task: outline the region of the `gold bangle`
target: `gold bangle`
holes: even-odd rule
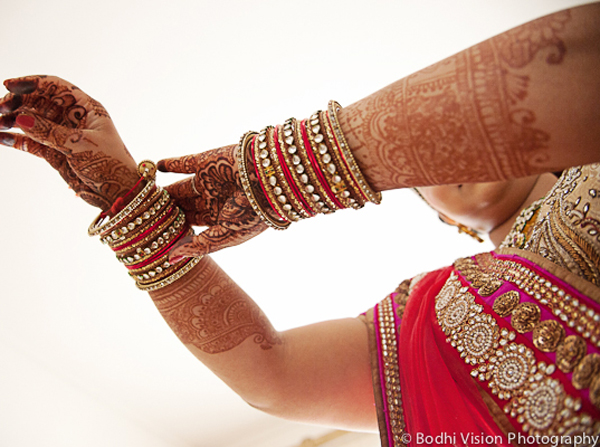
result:
[[[260,207],[254,195],[254,193],[251,187],[246,161],[246,148],[248,143],[257,133],[251,131],[246,133],[241,137],[237,154],[238,170],[243,190],[252,208],[262,221],[270,227],[279,230],[285,230],[290,224],[290,222],[283,222],[277,221],[272,218],[264,211]]]
[[[88,229],[88,236],[96,236],[102,233],[108,233],[121,222],[129,216],[143,202],[146,197],[152,190],[155,185],[154,179],[150,179],[142,190],[127,206],[112,218],[105,222],[102,222],[104,218],[102,213],[94,220]]]
[[[167,191],[157,187],[150,197],[147,198],[148,205],[144,206],[140,206],[136,213],[133,213],[128,222],[123,222],[123,226],[114,230],[108,235],[105,236],[100,239],[102,243],[112,246],[118,243],[123,243],[126,239],[126,235],[134,234],[134,232],[139,233],[145,222],[154,217],[160,210],[162,206],[168,202],[169,198]]]
[[[304,183],[304,190],[310,194],[310,200],[315,206],[315,210],[320,213],[327,214],[334,212],[325,201],[326,193],[314,169],[313,163],[311,162],[307,152],[310,148],[306,148],[304,142],[301,129],[301,121],[293,119],[291,123],[293,131],[294,139],[298,149],[297,153],[301,159],[300,165],[304,168],[299,172],[301,181]],[[308,177],[302,177],[304,173]]]
[[[166,207],[158,214],[153,215],[151,220],[146,221],[144,226],[139,228],[139,231],[129,235],[129,237],[121,239],[109,244],[113,251],[119,252],[124,250],[118,247],[123,247],[125,249],[139,245],[139,242],[131,243],[135,240],[155,226],[163,219],[168,219],[171,214],[176,214],[176,207],[171,200]],[[164,227],[168,225],[163,224],[156,228]],[[132,244],[125,247],[124,246],[128,244]]]
[[[368,200],[376,204],[381,204],[381,193],[373,191],[364,177],[350,149],[337,119],[337,111],[342,109],[340,104],[335,101],[331,100],[328,105],[328,111],[334,133],[334,135],[338,141],[341,153],[349,168],[351,174],[360,190]]]
[[[330,125],[327,115],[328,111],[323,111],[319,113],[319,118],[322,128],[324,128],[329,143],[330,153],[333,161],[338,168],[338,173],[332,175],[332,184],[330,185],[332,190],[340,202],[342,202],[346,208],[360,209],[364,206],[365,201],[357,187],[352,180],[349,170],[336,147],[333,131]]]
[[[179,229],[185,226],[185,213],[177,207],[173,214],[163,226],[155,230],[148,236],[123,250],[116,252],[119,260],[127,265],[140,263],[152,257],[156,251],[161,249],[168,241],[172,239],[180,232]],[[131,263],[126,261],[131,258],[135,260]]]
[[[284,160],[284,162],[301,197],[302,207],[305,211],[306,217],[311,217],[317,214],[313,206],[312,193],[315,187],[309,184],[310,180],[307,173],[305,173],[306,169],[295,142],[294,131],[292,126],[294,118],[287,119],[278,133],[278,140]],[[307,188],[311,191],[310,193]]]
[[[148,160],[142,160],[137,167],[138,173],[142,179],[149,179],[147,183],[140,193],[122,210],[112,218],[105,222],[102,221],[105,219],[104,212],[101,212],[88,228],[88,236],[95,236],[102,233],[106,234],[131,214],[150,192],[155,185],[155,176],[157,169],[156,164]]]
[[[139,290],[150,292],[160,289],[169,285],[173,283],[182,277],[190,271],[203,259],[203,256],[192,258],[182,267],[170,276],[159,281],[148,284],[141,284],[135,283]]]
[[[298,217],[291,213],[292,209],[292,205],[288,203],[288,199],[279,185],[280,179],[277,178],[276,161],[272,159],[271,153],[271,149],[273,145],[272,138],[267,134],[273,129],[270,125],[260,131],[254,142],[253,151],[255,168],[264,192],[271,206],[279,217],[284,220],[290,222],[298,221]]]
[[[317,112],[303,122],[307,138],[311,147],[306,150],[312,152],[313,165],[316,161],[315,171],[318,168],[324,181],[322,185],[323,193],[323,198],[327,203],[330,208],[334,211],[343,208],[342,204],[336,203],[336,198],[327,190],[330,184],[327,178],[332,176],[338,169],[331,161],[331,157],[328,153],[329,149],[325,143],[324,136],[320,133],[320,126],[318,120]]]

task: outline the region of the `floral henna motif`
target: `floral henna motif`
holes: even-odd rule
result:
[[[194,256],[214,252],[227,247],[238,245],[261,233],[266,227],[251,207],[241,187],[235,157],[236,146],[228,146],[195,155],[159,161],[158,167],[163,171],[195,174],[194,178],[181,181],[166,187],[185,212],[188,221],[193,225],[210,227],[191,240],[173,250],[175,256]]]
[[[460,177],[476,182],[526,175],[537,165],[547,160],[549,135],[546,131],[535,127],[536,113],[522,105],[531,81],[522,71],[544,51],[551,52],[544,60],[549,64],[561,64],[567,49],[559,35],[570,19],[570,11],[565,11],[532,22],[477,45],[385,88],[344,111],[342,125],[351,130],[355,140],[351,144],[359,162],[377,181],[379,189],[390,189],[400,186],[453,183]]]
[[[159,311],[183,343],[192,345],[204,352],[212,354],[228,351],[234,348],[250,337],[263,349],[269,349],[282,342],[260,309],[230,278],[226,276],[212,260],[206,258],[193,270],[172,286],[150,293]]]

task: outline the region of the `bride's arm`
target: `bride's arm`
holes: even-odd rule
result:
[[[377,425],[372,388],[370,363],[366,328],[363,322],[355,318],[328,321],[281,332],[276,331],[256,303],[209,257],[205,257],[191,271],[174,283],[150,294],[159,311],[175,333],[188,349],[250,405],[273,415],[297,421],[322,424],[351,429],[376,430]],[[286,291],[282,291],[281,299],[291,300]]]
[[[386,190],[409,186],[490,181],[560,170],[566,167],[600,161],[600,76],[600,4],[596,3],[552,14],[505,32],[396,82],[341,110],[338,117],[349,144],[365,175],[376,190]]]

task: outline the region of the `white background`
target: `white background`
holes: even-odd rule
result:
[[[395,0],[215,1],[43,0],[1,1],[0,38],[0,78],[34,74],[54,74],[69,80],[106,105],[135,159],[152,159],[198,152],[236,142],[244,131],[282,122],[290,116],[305,117],[334,98],[345,106],[408,74],[511,27],[580,2],[567,0],[438,0],[405,1]],[[248,407],[188,353],[164,323],[146,295],[138,290],[108,249],[86,235],[86,228],[98,212],[78,200],[43,161],[8,148],[0,148],[1,223],[0,227],[0,447],[47,446],[291,446],[327,430],[276,420]],[[353,316],[373,306],[405,278],[449,263],[458,256],[490,249],[447,227],[410,190],[385,193],[383,204],[302,222],[283,233],[270,231],[241,247],[217,254],[215,258],[261,306],[279,330],[329,318]],[[165,184],[178,178],[173,175],[161,175],[158,182]]]

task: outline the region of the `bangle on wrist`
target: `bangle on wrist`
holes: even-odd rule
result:
[[[168,258],[170,248],[182,237],[193,233],[185,219],[185,214],[174,202],[167,191],[157,186],[154,177],[156,170],[154,163],[145,160],[137,167],[141,179],[131,191],[135,190],[145,179],[147,183],[134,199],[108,221],[104,221],[107,215],[103,212],[90,226],[88,232],[91,236],[100,235],[103,243],[109,245],[116,254],[118,260],[124,264],[140,289],[147,291],[154,291],[173,283],[187,273],[200,261],[201,257],[188,258],[176,263],[171,263]],[[112,209],[121,206],[118,199]]]

